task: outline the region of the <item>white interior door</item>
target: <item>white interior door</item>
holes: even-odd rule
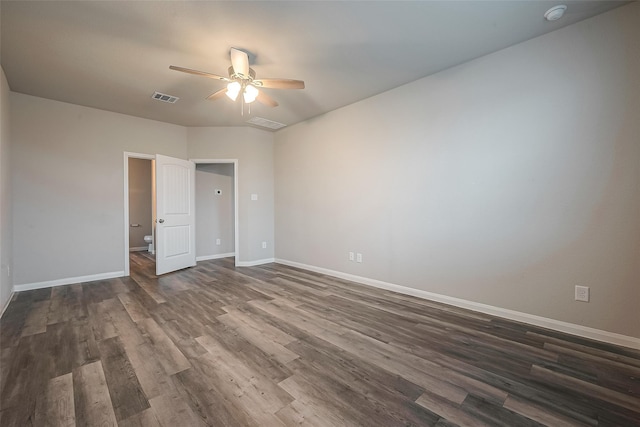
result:
[[[156,179],[156,274],[161,275],[169,272],[196,265],[195,244],[195,164],[192,162],[156,154],[155,170]]]

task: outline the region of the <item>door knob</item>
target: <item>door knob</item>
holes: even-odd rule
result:
[[[158,222],[160,223],[164,223],[164,219],[159,219]]]

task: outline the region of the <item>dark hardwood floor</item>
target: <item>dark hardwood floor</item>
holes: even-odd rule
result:
[[[4,426],[201,426],[359,426],[479,426],[640,426],[640,351],[595,342],[276,264],[236,269],[232,259],[201,262],[196,267],[156,278],[151,260],[142,253],[133,253],[131,277],[17,293],[0,321],[0,424]]]

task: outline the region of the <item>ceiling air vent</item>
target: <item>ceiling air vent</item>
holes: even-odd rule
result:
[[[258,117],[254,117],[247,121],[247,123],[252,124],[258,126],[264,127],[275,130],[285,127],[286,125],[281,123],[269,120],[264,118]]]
[[[152,96],[153,99],[169,103],[175,103],[180,98],[173,96],[169,95],[158,92],[154,92]]]

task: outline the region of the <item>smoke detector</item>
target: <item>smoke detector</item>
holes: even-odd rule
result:
[[[564,14],[568,6],[564,5],[558,5],[551,8],[545,12],[544,17],[547,21],[555,21],[561,18]]]

